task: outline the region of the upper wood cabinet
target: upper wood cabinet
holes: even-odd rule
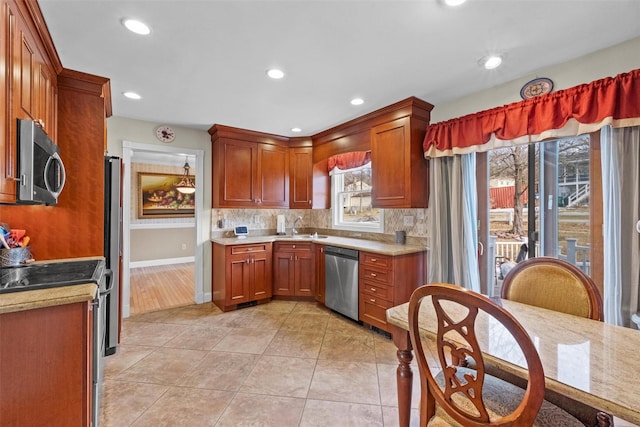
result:
[[[5,100],[0,105],[0,154],[0,203],[11,203],[16,201],[17,157],[16,149],[17,133],[17,119],[33,119],[55,142],[57,138],[57,69],[62,68],[54,51],[52,55],[51,40],[47,32],[37,26],[44,21],[36,2],[1,0],[0,19],[2,23],[0,27],[0,64],[4,64],[4,69],[0,71],[0,99]]]
[[[426,128],[426,123],[422,132],[412,132],[411,117],[404,117],[381,125],[376,126],[371,129],[371,158],[372,180],[372,206],[383,208],[426,208],[428,203],[428,172],[428,162],[423,156],[422,144]]]
[[[285,208],[289,206],[289,163],[288,148],[276,137],[272,137],[278,143],[272,145],[270,135],[218,125],[214,125],[209,131],[212,136],[213,151],[212,156],[212,207],[267,208]]]
[[[294,209],[308,209],[312,208],[313,189],[313,168],[312,147],[303,147],[299,148],[289,148],[290,166],[290,208]]]
[[[403,100],[320,133],[313,136],[313,161],[314,167],[334,155],[354,151],[364,151],[371,150],[372,188],[372,203],[374,207],[387,208],[426,208],[428,201],[428,161],[424,159],[422,145],[433,105],[414,97]]]

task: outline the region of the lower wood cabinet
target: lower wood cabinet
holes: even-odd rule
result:
[[[9,313],[0,314],[0,426],[91,426],[92,371],[93,307],[90,302],[80,302]]]
[[[361,251],[359,258],[359,320],[385,331],[391,332],[386,320],[386,309],[407,302],[413,290],[425,283],[426,279],[426,252],[419,252],[405,255],[391,256]]]
[[[243,244],[226,246],[218,244],[213,244],[212,300],[218,307],[224,311],[235,309],[241,304],[250,302],[270,299],[272,295],[272,243],[259,243],[255,244]]]
[[[314,255],[312,243],[282,242],[276,242],[274,252],[274,267],[273,294],[280,296],[302,296],[315,297],[315,286]]]

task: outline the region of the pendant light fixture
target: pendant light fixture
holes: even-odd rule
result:
[[[195,185],[189,174],[190,167],[188,163],[188,158],[186,157],[184,167],[184,172],[182,177],[178,184],[175,186],[177,191],[184,194],[193,194],[195,191]]]

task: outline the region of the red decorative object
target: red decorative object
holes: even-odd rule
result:
[[[489,151],[495,145],[487,143],[493,139],[504,141],[511,141],[512,144],[538,141],[548,137],[572,136],[577,134],[595,131],[606,125],[621,127],[640,125],[640,68],[628,73],[624,73],[612,78],[607,78],[488,110],[428,126],[423,145],[425,155],[429,157],[451,156],[455,154]]]
[[[355,152],[349,152],[332,156],[328,160],[328,171],[332,171],[336,167],[341,170],[345,170],[363,166],[371,161],[371,151],[357,151]]]

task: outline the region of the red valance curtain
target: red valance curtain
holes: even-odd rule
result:
[[[429,125],[423,144],[425,157],[439,157],[472,152],[482,152],[501,147],[540,141],[548,138],[572,136],[595,131],[604,126],[625,127],[640,125],[640,68],[628,73],[624,73],[612,78],[607,78],[537,97],[439,123]]]
[[[332,171],[336,167],[342,170],[350,169],[358,167],[363,166],[371,161],[371,151],[357,151],[355,152],[349,152],[336,155],[329,157],[328,162],[328,172]]]

